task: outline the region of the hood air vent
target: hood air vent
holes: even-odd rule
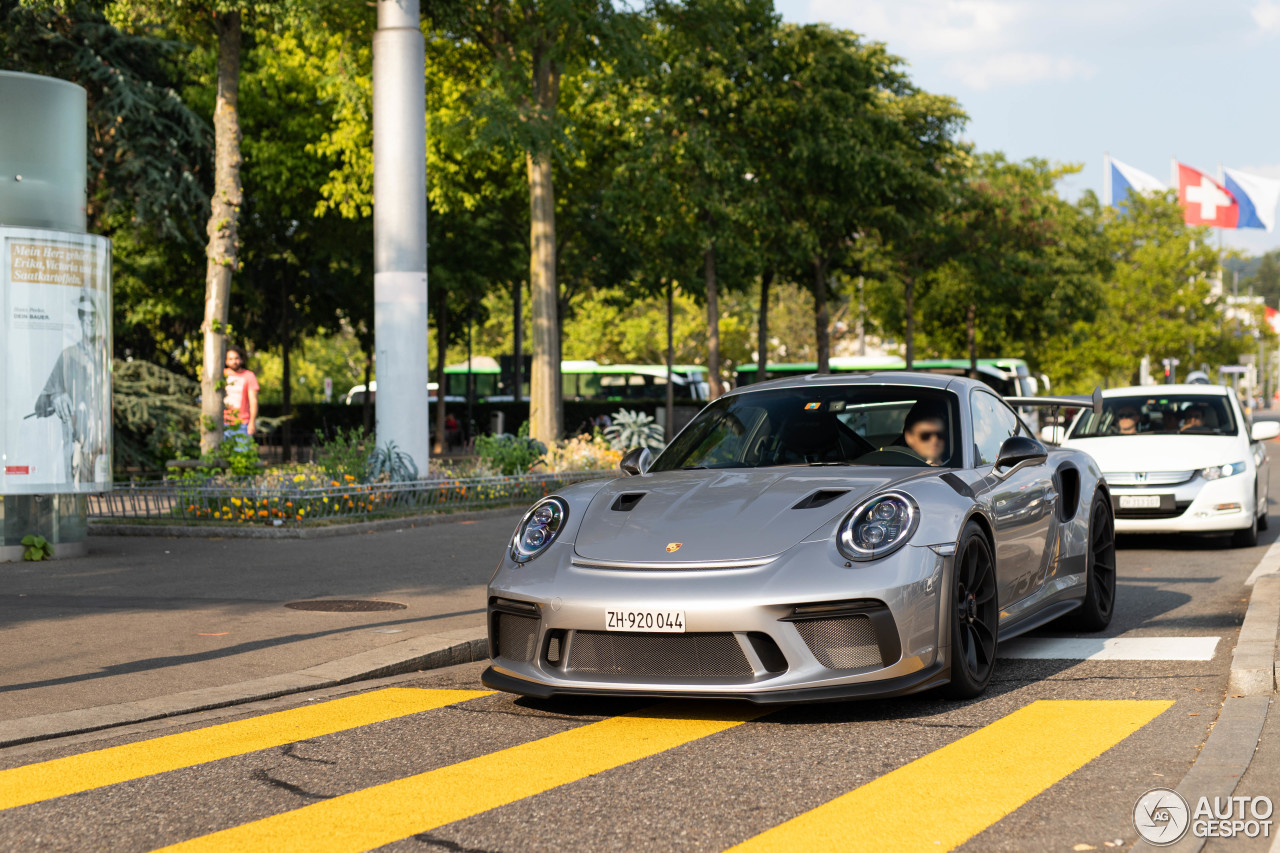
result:
[[[848,493],[848,490],[819,490],[807,496],[794,506],[793,509],[809,509],[818,508],[826,505],[840,497]]]
[[[624,493],[619,495],[610,507],[614,511],[627,512],[633,509],[647,493],[645,492],[637,493]]]

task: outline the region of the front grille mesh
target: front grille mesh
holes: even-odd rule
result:
[[[526,617],[503,612],[498,614],[498,656],[515,662],[528,662],[534,658],[538,631],[539,619],[535,617]]]
[[[820,664],[830,669],[849,670],[884,665],[874,629],[869,618],[864,615],[838,617],[798,621],[794,623],[802,638]]]
[[[733,633],[706,633],[660,634],[592,631],[576,631],[569,645],[566,670],[571,673],[618,676],[641,679],[670,678],[748,678],[754,673]]]

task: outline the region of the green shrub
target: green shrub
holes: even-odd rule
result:
[[[44,537],[37,535],[29,535],[21,538],[21,544],[26,547],[22,558],[27,561],[39,561],[51,559],[54,555],[53,546]]]
[[[503,434],[478,436],[475,441],[476,452],[485,466],[494,473],[505,475],[525,474],[548,452],[546,446],[541,442],[528,436],[528,422],[521,426],[520,435]]]
[[[612,415],[612,424],[604,429],[604,435],[615,450],[626,451],[636,447],[647,447],[653,451],[661,450],[664,446],[664,428],[656,423],[655,419],[643,412],[622,409]]]
[[[340,482],[344,481],[344,475],[350,475],[360,482],[365,482],[368,477],[368,467],[371,454],[368,446],[370,442],[362,428],[338,428],[332,438],[325,438],[321,431],[316,430],[316,441],[315,462],[331,480]]]

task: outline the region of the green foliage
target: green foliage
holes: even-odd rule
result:
[[[181,375],[141,360],[125,361],[117,359],[113,361],[112,386],[113,447],[115,465],[122,467],[139,467],[145,470],[160,470],[166,460],[185,457],[198,452],[198,428],[200,411],[195,401],[199,390],[197,383]]]
[[[263,467],[256,443],[252,437],[241,433],[234,433],[225,437],[216,448],[199,457],[200,466],[194,469],[189,469],[183,474],[184,478],[194,478],[198,479],[226,475],[243,478],[258,474]]]
[[[1104,303],[1093,321],[1077,321],[1050,342],[1041,365],[1063,392],[1085,392],[1096,383],[1107,385],[1137,384],[1140,359],[1147,354],[1157,365],[1163,357],[1179,357],[1185,373],[1189,365],[1234,363],[1249,344],[1223,325],[1222,296],[1212,291],[1217,261],[1207,228],[1185,225],[1181,208],[1171,193],[1156,197],[1130,195],[1124,211],[1108,208],[1098,212],[1104,249],[1113,262],[1103,288]]]
[[[389,441],[375,449],[369,456],[367,464],[367,476],[369,481],[411,482],[419,479],[419,470],[415,462],[409,454],[399,449],[394,441]]]
[[[614,449],[626,451],[636,447],[647,447],[654,451],[664,448],[664,431],[662,426],[656,423],[655,419],[645,413],[622,409],[612,415],[612,424],[604,429],[604,435]]]
[[[25,549],[22,556],[25,561],[41,561],[51,559],[54,555],[53,546],[44,537],[37,535],[27,535],[20,540]]]
[[[528,436],[528,423],[522,426],[520,435],[503,434],[478,436],[475,441],[475,450],[483,464],[493,472],[505,475],[525,474],[544,457],[547,451],[546,445],[539,441]]]
[[[368,474],[370,455],[368,448],[369,440],[363,430],[354,428],[346,429],[339,427],[331,438],[326,438],[320,430],[316,431],[315,462],[329,479],[341,483],[349,475],[359,482],[366,482],[369,478]]]

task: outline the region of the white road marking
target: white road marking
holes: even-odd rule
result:
[[[1247,586],[1253,586],[1257,579],[1265,575],[1280,572],[1280,539],[1270,546],[1245,582]]]
[[[1095,638],[1054,638],[1020,637],[1001,644],[998,649],[998,657],[1020,659],[1109,660],[1151,660],[1212,661],[1220,637],[1139,637]]]

